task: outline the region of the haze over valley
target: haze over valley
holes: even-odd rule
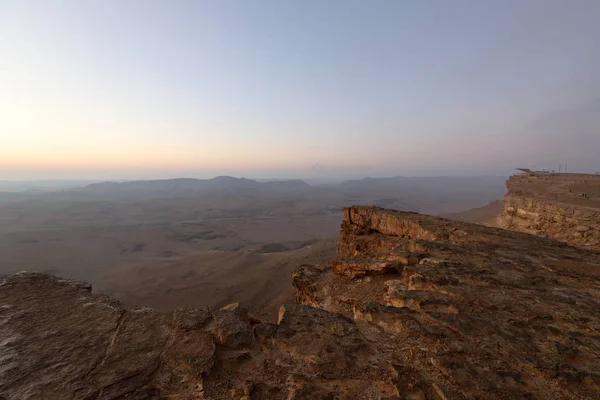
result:
[[[112,294],[129,306],[151,306],[167,312],[181,305],[209,304],[216,307],[234,301],[266,313],[293,297],[289,273],[298,264],[322,262],[333,255],[344,208],[357,203],[486,223],[498,213],[506,179],[517,167],[554,170],[567,165],[570,171],[599,172],[600,110],[598,2],[550,0],[483,2],[390,2],[376,6],[365,2],[220,2],[103,1],[67,2],[0,2],[0,275],[28,269],[91,281],[96,291]]]
[[[293,300],[293,289],[289,280],[292,269],[300,264],[323,262],[333,257],[342,217],[341,209],[350,204],[359,203],[435,214],[462,211],[502,197],[505,177],[433,178],[368,178],[332,184],[310,185],[300,180],[258,182],[254,180],[222,176],[209,180],[186,179],[96,183],[68,189],[32,193],[28,191],[0,193],[0,275],[26,270],[44,272],[91,282],[97,291],[113,295],[129,306],[150,306],[167,312],[184,305],[209,304],[215,308],[236,300],[246,307],[272,315],[280,303]]]

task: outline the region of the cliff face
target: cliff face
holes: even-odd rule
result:
[[[597,398],[600,387],[600,318],[598,314],[600,287],[600,253],[576,248],[540,237],[416,214],[353,206],[345,211],[337,259],[328,267],[305,266],[296,271],[293,279],[299,302],[342,314],[354,319],[368,337],[378,337],[372,342],[400,372],[398,379],[400,398],[487,398]]]
[[[178,309],[173,315],[163,315],[151,310],[125,310],[112,299],[92,294],[89,285],[38,274],[19,274],[6,278],[0,286],[0,398],[5,399],[371,399],[563,399],[598,398],[600,384],[600,252],[572,247],[546,238],[421,215],[369,207],[346,208],[337,257],[325,266],[303,265],[292,274],[299,304],[282,305],[277,324],[260,321],[233,307],[216,311],[203,308]]]
[[[513,176],[507,181],[508,192],[504,199],[504,207],[499,219],[499,225],[507,229],[545,236],[579,246],[600,249],[600,175],[568,174],[541,174],[535,175],[525,174]]]

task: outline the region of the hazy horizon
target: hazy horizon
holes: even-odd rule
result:
[[[310,169],[302,170],[232,170],[228,169],[206,170],[170,169],[166,168],[112,168],[90,169],[85,167],[65,168],[60,169],[54,168],[41,169],[35,168],[16,168],[6,167],[0,168],[0,181],[13,182],[52,181],[120,181],[153,180],[186,178],[201,179],[210,179],[221,176],[227,176],[257,180],[285,180],[298,179],[308,181],[338,181],[369,178],[418,177],[488,177],[509,176],[519,172],[516,168],[527,168],[559,172],[558,165],[515,165],[500,169],[490,169],[480,168],[454,171],[450,168],[444,170],[440,169],[381,169],[368,166],[362,167],[340,167],[324,168],[317,170]],[[593,169],[586,170],[574,169],[568,164],[568,173],[600,173]]]
[[[405,175],[420,176],[510,175],[516,167],[558,170],[558,164],[568,164],[570,172],[600,172],[600,91],[599,2],[591,0],[471,1],[381,2],[376,5],[357,1],[306,2],[160,1],[0,1],[0,180],[44,180],[48,179],[121,180],[231,175],[258,178],[340,179]]]
[[[487,178],[500,177],[505,178],[512,174],[485,174],[463,175],[432,174],[418,175],[387,174],[363,175],[340,174],[338,175],[279,175],[266,173],[262,175],[232,174],[219,174],[215,175],[211,174],[190,172],[172,173],[164,172],[154,174],[147,176],[142,176],[134,174],[129,177],[116,175],[109,175],[105,178],[100,177],[92,179],[79,178],[65,178],[45,177],[31,178],[26,178],[0,179],[0,183],[5,183],[9,184],[16,183],[79,183],[84,184],[106,182],[127,182],[161,180],[188,179],[210,180],[220,177],[229,177],[237,179],[248,179],[258,181],[278,181],[301,180],[310,184],[327,183],[338,183],[347,181],[369,179],[390,179],[399,178],[416,179],[439,178],[443,179],[462,178]]]

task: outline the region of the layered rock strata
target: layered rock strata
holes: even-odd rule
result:
[[[600,175],[578,174],[525,174],[512,176],[507,182],[508,191],[505,197],[503,210],[498,220],[498,225],[507,229],[545,236],[579,246],[588,247],[600,250]]]
[[[396,383],[400,398],[463,399],[551,398],[556,399],[600,398],[600,253],[577,248],[541,237],[417,214],[366,207],[352,207],[345,210],[337,261],[328,266],[303,266],[294,272],[293,280],[299,303],[342,314],[355,320],[360,330],[399,373]],[[365,259],[372,265],[385,265],[391,259],[397,260],[394,269],[366,269]]]

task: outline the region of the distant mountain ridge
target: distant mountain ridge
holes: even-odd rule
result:
[[[85,196],[98,195],[109,198],[147,198],[148,196],[193,198],[211,196],[217,204],[232,198],[248,202],[252,199],[278,199],[302,208],[331,208],[340,209],[350,203],[360,203],[402,210],[423,212],[433,214],[463,211],[474,207],[479,207],[503,196],[505,192],[504,185],[506,177],[412,177],[400,176],[381,178],[369,178],[350,180],[334,184],[312,185],[300,179],[262,181],[251,179],[228,176],[218,176],[211,179],[182,178],[157,180],[95,183],[70,192],[78,192]]]
[[[108,191],[121,193],[134,192],[138,193],[143,192],[157,193],[167,191],[227,190],[244,189],[264,189],[303,190],[310,190],[312,187],[307,183],[301,180],[293,180],[261,182],[252,179],[231,177],[232,176],[219,176],[209,179],[183,178],[152,180],[146,180],[119,182],[110,182],[94,183],[86,186],[80,190],[88,192],[104,192]]]

